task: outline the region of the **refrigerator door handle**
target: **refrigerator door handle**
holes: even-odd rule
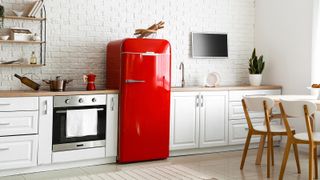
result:
[[[127,83],[145,83],[145,80],[136,80],[132,79],[128,79],[124,81]]]
[[[146,52],[141,54],[143,56],[155,56],[159,55],[153,52]]]

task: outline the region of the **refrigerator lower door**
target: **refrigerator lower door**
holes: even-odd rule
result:
[[[167,158],[169,154],[169,130],[170,96],[170,55],[166,54],[162,54],[150,55],[124,53],[122,59],[122,75],[120,118],[119,129],[119,141],[118,162],[123,163]]]

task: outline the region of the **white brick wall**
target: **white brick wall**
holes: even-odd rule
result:
[[[178,68],[181,61],[185,63],[186,85],[200,85],[207,73],[214,71],[221,74],[223,85],[231,85],[247,83],[247,60],[254,46],[254,0],[127,0],[45,0],[48,20],[47,33],[47,66],[39,68],[0,68],[0,89],[26,89],[13,77],[14,73],[24,74],[29,73],[35,73],[38,77],[30,76],[38,82],[42,79],[53,78],[57,75],[76,80],[71,84],[72,88],[85,88],[81,80],[83,74],[92,71],[98,75],[97,82],[98,87],[104,87],[105,82],[105,46],[111,40],[133,36],[134,28],[145,28],[152,24],[161,20],[166,21],[165,28],[159,31],[158,37],[168,39],[172,46],[172,85],[180,85],[180,72]],[[227,32],[229,36],[229,59],[191,59],[191,33],[193,32]],[[33,46],[0,44],[0,60],[19,58],[23,56],[29,58],[32,50],[37,49],[37,46]],[[1,0],[7,9],[21,9],[23,3],[27,3],[31,0]],[[6,20],[5,26],[24,26],[37,31],[36,23]]]

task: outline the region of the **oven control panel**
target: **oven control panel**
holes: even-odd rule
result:
[[[54,107],[69,107],[86,106],[91,106],[102,105],[106,105],[106,95],[77,95],[75,96],[54,96]]]

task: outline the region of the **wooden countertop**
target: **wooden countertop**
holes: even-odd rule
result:
[[[74,95],[81,95],[100,94],[108,94],[119,93],[119,91],[117,90],[113,90],[109,89],[107,90],[97,90],[93,91],[79,90],[72,91],[56,92],[42,90],[38,91],[26,91],[16,90],[0,91],[0,97],[29,97],[48,96],[55,96]]]
[[[25,91],[19,90],[0,90],[0,97],[26,97],[51,96],[55,96],[76,95],[80,95],[101,94],[106,94],[119,93],[119,90],[112,89],[109,89],[105,90],[97,90],[93,91],[79,90],[73,90],[61,92],[54,92],[46,90],[34,91],[29,90]],[[171,88],[172,92],[184,92],[203,91],[219,91],[240,90],[258,90],[275,89],[279,89],[283,88],[281,86],[271,85],[266,85],[255,87],[256,86],[242,85],[240,86],[228,86],[210,87],[192,86],[188,86],[183,88],[179,87],[173,87]]]
[[[172,87],[171,90],[173,92],[185,92],[202,91],[223,91],[240,90],[262,90],[275,89],[279,89],[283,88],[281,86],[273,85],[252,86],[247,85],[242,85],[238,86],[224,86],[212,87],[194,86],[189,86],[181,88],[182,87]]]

